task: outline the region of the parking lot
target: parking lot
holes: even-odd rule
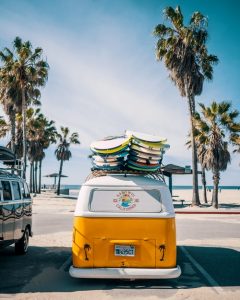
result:
[[[135,281],[74,279],[69,276],[68,271],[71,261],[71,234],[73,208],[67,205],[66,210],[62,209],[56,212],[50,209],[46,214],[41,208],[35,207],[34,220],[34,230],[35,234],[31,241],[28,254],[24,256],[15,256],[13,247],[9,247],[0,251],[0,298],[31,299],[111,299],[115,298],[120,299],[128,298],[137,299],[158,299],[162,298],[175,299],[217,299],[240,299],[240,278],[239,274],[240,264],[240,245],[239,240],[240,216],[228,215],[177,215],[178,264],[182,267],[182,274],[179,279],[165,280],[139,280]]]

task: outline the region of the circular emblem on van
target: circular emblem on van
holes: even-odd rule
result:
[[[138,201],[139,203],[139,199],[137,199],[134,193],[129,191],[120,191],[113,200],[113,202],[116,206],[118,208],[121,210],[126,211],[133,209],[137,204]]]

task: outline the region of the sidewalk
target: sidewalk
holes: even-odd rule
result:
[[[207,199],[209,203],[205,204],[203,198],[203,193],[200,189],[199,194],[201,205],[200,207],[197,206],[193,207],[191,206],[192,200],[192,189],[187,190],[183,190],[177,189],[179,190],[174,190],[173,203],[175,210],[176,214],[240,214],[240,189],[222,189],[220,193],[220,190],[218,196],[218,202],[220,208],[216,209],[211,206],[212,191],[207,191]]]
[[[183,205],[178,203],[173,202],[176,215],[177,214],[240,214],[240,205],[232,204],[219,204],[219,208],[217,209],[213,208],[210,204],[203,204],[200,206],[191,206],[191,202],[189,201],[185,201]]]

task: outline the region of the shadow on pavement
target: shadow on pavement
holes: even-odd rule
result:
[[[70,260],[68,265],[64,264],[71,255],[71,249],[62,247],[30,247],[27,255],[23,256],[15,256],[13,247],[9,247],[0,251],[0,289],[1,293],[7,294],[33,292],[68,292],[98,290],[111,291],[112,294],[117,290],[126,290],[133,289],[147,295],[151,294],[151,290],[159,290],[160,295],[162,290],[163,295],[168,296],[175,294],[177,290],[210,286],[203,276],[184,254],[179,248],[178,250],[178,263],[181,267],[182,271],[182,275],[177,279],[165,280],[138,280],[134,281],[91,279],[74,279],[69,276],[68,271],[70,264]],[[212,247],[184,246],[190,254],[214,279],[221,286],[235,287],[240,285],[239,271],[240,267],[240,259],[239,252],[233,249]]]
[[[227,286],[232,287],[236,286],[240,286],[240,278],[239,274],[240,266],[240,252],[232,249],[227,248],[211,247],[187,246],[184,247],[196,261],[200,264],[221,287]],[[206,286],[210,286],[207,283]]]
[[[71,248],[57,247],[41,247],[29,246],[28,253],[25,255],[15,255],[14,248],[15,247],[11,246],[0,250],[0,293],[17,293],[21,291],[34,277],[43,272],[44,272],[45,268],[54,268],[59,269],[62,265],[69,257],[71,254]]]

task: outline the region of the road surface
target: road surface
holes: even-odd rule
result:
[[[23,256],[15,256],[13,246],[0,250],[0,299],[10,298],[19,299],[95,299],[146,299],[151,300],[164,298],[171,299],[240,299],[240,243],[239,239],[240,231],[240,215],[177,215],[178,264],[182,267],[182,274],[180,278],[172,280],[144,280],[132,281],[110,280],[86,280],[74,279],[69,276],[68,271],[70,265],[71,249],[72,222],[74,205],[65,209],[51,209],[47,212],[36,208],[33,216],[34,224],[34,234],[27,255]]]

